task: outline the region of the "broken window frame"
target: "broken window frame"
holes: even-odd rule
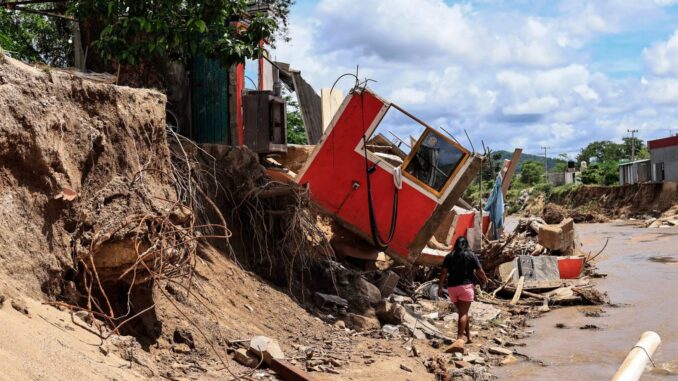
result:
[[[426,128],[419,138],[409,154],[406,158],[402,165],[402,175],[414,182],[428,191],[436,195],[436,197],[441,197],[446,191],[454,179],[470,156],[470,152],[460,145],[430,126],[426,126]],[[462,153],[462,157],[457,163],[454,169],[447,178],[440,190],[437,190],[415,176],[406,171],[407,167],[416,154],[423,143],[424,139],[430,137],[429,132],[435,134],[437,138],[442,139],[450,145],[458,150]]]
[[[402,175],[406,179],[415,184],[423,190],[435,196],[437,200],[446,194],[453,181],[472,153],[458,143],[396,104],[381,99],[384,104],[384,109],[373,123],[375,124],[368,129],[370,134],[366,141],[369,141],[376,132],[391,107],[399,111],[417,123],[424,127],[424,129],[417,139],[416,143],[412,147],[400,166]],[[437,190],[413,175],[409,174],[406,170],[407,166],[413,158],[429,132],[434,134],[441,139],[460,151],[462,155],[455,168],[446,180],[440,190]],[[361,140],[358,146],[359,152],[366,153],[369,159],[378,165],[382,163],[387,167],[391,169],[389,172],[393,173],[397,167],[377,155],[366,147]]]

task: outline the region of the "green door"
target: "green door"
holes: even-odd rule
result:
[[[191,103],[193,139],[199,143],[220,143],[229,144],[228,76],[228,68],[224,68],[218,61],[199,57],[191,59],[190,69],[191,73]]]

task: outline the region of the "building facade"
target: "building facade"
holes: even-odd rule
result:
[[[656,182],[671,181],[678,181],[678,136],[670,137],[649,141],[648,142],[648,146],[650,153],[652,180]]]

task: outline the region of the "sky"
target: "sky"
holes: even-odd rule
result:
[[[297,0],[291,11],[288,42],[278,41],[272,55],[276,60],[290,63],[317,89],[331,86],[340,75],[358,70],[360,77],[374,79],[369,88],[435,127],[442,127],[459,138],[467,131],[476,149],[484,143],[493,150],[522,148],[529,153],[543,153],[542,147],[549,147],[549,157],[567,153],[572,158],[588,143],[595,140],[612,140],[618,142],[632,130],[638,130],[637,136],[645,140],[669,136],[678,132],[678,0],[565,0],[508,1],[490,0],[464,1],[425,0]],[[346,77],[337,86],[346,92],[353,83]],[[470,149],[464,138],[459,140]]]

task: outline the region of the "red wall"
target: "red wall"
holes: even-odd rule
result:
[[[367,90],[361,94],[355,93],[350,95],[349,103],[330,132],[321,143],[319,151],[299,180],[300,184],[309,184],[312,199],[330,212],[337,215],[367,235],[371,237],[364,156],[355,151],[356,146],[362,141],[363,133],[370,127],[384,103]],[[431,214],[437,205],[435,201],[403,181],[403,187],[399,192],[398,218],[394,238],[389,247],[398,254],[405,257],[409,255],[408,247]],[[382,238],[386,238],[390,227],[394,187],[393,176],[379,166],[371,176],[372,191],[378,225]],[[361,185],[356,191],[352,191],[352,185],[355,180]],[[343,206],[338,210],[343,201]]]
[[[648,141],[648,145],[650,149],[654,149],[667,147],[674,146],[678,146],[678,136],[671,136],[673,137],[669,137],[650,141]]]

